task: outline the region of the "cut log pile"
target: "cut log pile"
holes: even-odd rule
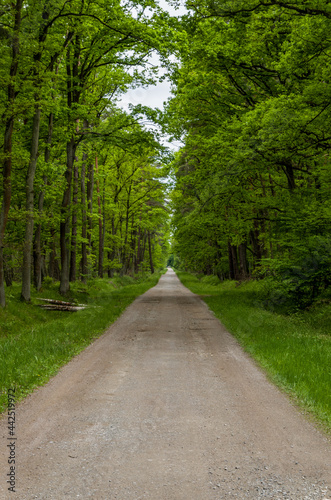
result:
[[[38,306],[44,309],[49,310],[69,311],[73,312],[85,309],[87,307],[89,307],[85,304],[74,304],[70,302],[67,302],[59,300],[42,298],[38,298],[36,299],[41,300],[47,302],[46,304],[38,304]]]

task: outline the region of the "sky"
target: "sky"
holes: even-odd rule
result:
[[[140,104],[145,106],[154,107],[161,109],[163,109],[163,104],[171,95],[170,88],[171,90],[171,85],[169,81],[166,80],[155,85],[142,88],[131,89],[121,98],[120,105],[127,111],[130,104],[136,105]],[[166,0],[158,0],[160,7],[165,10],[171,15],[180,16],[188,12],[183,5],[183,0],[180,0],[180,5],[178,9],[174,9]],[[165,136],[163,143],[172,149],[176,150],[181,146],[180,142],[169,143]],[[158,59],[157,55],[153,55],[150,60],[152,64],[158,65]],[[160,70],[160,75],[162,74]]]

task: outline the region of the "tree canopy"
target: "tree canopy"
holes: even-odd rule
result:
[[[35,286],[39,289],[45,275],[60,280],[60,292],[66,295],[72,280],[105,273],[136,271],[159,265],[165,257],[168,229],[168,210],[164,202],[166,188],[161,160],[165,154],[157,139],[140,124],[136,117],[121,110],[117,100],[130,86],[151,84],[157,80],[156,69],[149,62],[149,55],[156,50],[164,60],[174,50],[179,39],[163,12],[153,1],[103,2],[19,0],[9,4],[2,2],[0,6],[0,44],[2,52],[0,103],[1,123],[0,127],[3,143],[1,155],[2,169],[0,229],[0,304],[5,306],[5,286],[22,274],[22,300],[29,301],[33,271]]]
[[[272,276],[281,291],[279,296],[288,297],[299,307],[309,305],[319,293],[330,285],[331,244],[330,233],[330,88],[330,9],[327,2],[229,1],[210,2],[202,0],[186,2],[191,12],[182,20],[191,42],[182,49],[180,63],[173,73],[174,97],[168,104],[168,129],[185,144],[174,160],[175,189],[172,196],[174,213],[173,223],[177,252],[185,267],[203,273],[216,273],[220,278],[245,279],[250,276]]]
[[[2,167],[0,229],[0,305],[5,306],[5,287],[14,279],[22,279],[22,299],[29,302],[31,283],[39,289],[45,276],[60,280],[60,292],[65,295],[74,279],[150,270],[161,265],[168,253],[170,212],[178,264],[189,270],[237,280],[253,277],[271,279],[275,297],[286,297],[299,307],[306,307],[331,284],[330,132],[331,10],[327,1],[228,0],[186,0],[187,14],[178,19],[161,10],[155,1],[89,2],[58,0],[16,0],[10,4],[0,1],[0,43],[2,54],[0,101],[2,148],[0,156]],[[119,97],[130,88],[157,82],[157,68],[149,62],[151,54],[156,51],[172,82],[172,96],[163,112],[139,105],[126,112],[119,107]],[[157,135],[143,127],[142,115],[162,125],[164,131],[184,144],[173,156],[160,145]]]

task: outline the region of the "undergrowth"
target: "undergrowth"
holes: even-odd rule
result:
[[[89,308],[76,312],[70,312],[45,310],[37,306],[42,303],[37,297],[64,300],[58,293],[59,284],[47,281],[42,292],[33,292],[31,304],[20,302],[20,284],[13,284],[7,291],[7,305],[5,309],[0,309],[0,414],[6,407],[8,389],[15,388],[17,402],[37,387],[44,384],[68,361],[104,332],[134,299],[156,284],[162,273],[156,273],[148,277],[134,278],[126,276],[109,279],[95,279],[88,281],[87,285],[77,282],[71,284],[71,290],[65,300],[87,304]]]
[[[331,307],[329,303],[317,304],[307,311],[301,311],[291,315],[284,315],[271,311],[265,310],[263,298],[263,283],[259,281],[250,281],[239,285],[232,281],[221,282],[215,277],[200,278],[186,272],[177,272],[178,276],[184,285],[200,296],[231,333],[235,336],[243,347],[258,363],[275,383],[293,397],[300,406],[311,413],[329,433],[331,429],[331,333],[330,329]]]

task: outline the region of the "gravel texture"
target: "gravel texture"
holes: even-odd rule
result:
[[[7,492],[6,475],[8,469],[6,445],[8,432],[5,417],[0,422],[1,463],[0,499],[16,499],[175,500],[267,499],[280,500],[331,500],[331,448],[329,440],[310,424],[281,392],[276,389],[243,351],[201,300],[182,285],[173,271],[168,270],[157,286],[138,298],[102,336],[69,363],[44,387],[37,390],[17,407],[17,472],[16,493]]]

